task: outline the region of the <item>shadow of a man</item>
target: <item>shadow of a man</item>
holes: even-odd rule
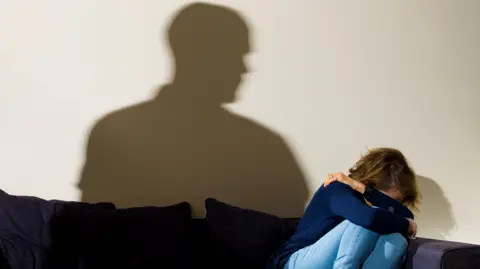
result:
[[[423,237],[444,240],[449,236],[451,231],[456,227],[456,222],[454,218],[451,205],[439,184],[432,180],[426,177],[417,175],[418,186],[422,195],[422,200],[420,206],[420,211],[416,219],[419,229],[419,235]]]
[[[183,201],[191,203],[194,217],[204,217],[204,199],[210,196],[237,206],[258,210],[284,217],[299,217],[303,212],[308,195],[304,177],[292,153],[281,137],[260,124],[228,111],[221,106],[235,101],[237,89],[242,80],[242,75],[247,72],[243,59],[250,49],[248,25],[237,12],[229,8],[217,5],[196,3],[186,6],[177,13],[168,30],[168,39],[175,64],[173,80],[165,85],[154,99],[110,113],[99,120],[92,129],[87,143],[86,158],[79,184],[83,202],[111,201],[120,207],[155,205],[167,205]]]

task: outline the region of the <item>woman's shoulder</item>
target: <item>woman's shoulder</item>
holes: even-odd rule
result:
[[[338,182],[332,182],[326,187],[322,185],[318,188],[316,192],[310,201],[306,209],[303,217],[301,222],[307,222],[309,226],[312,218],[314,219],[323,218],[328,215],[329,217],[331,213],[326,211],[330,211],[330,203],[335,200],[340,199],[342,200],[348,196],[355,196],[354,192],[348,185]],[[306,221],[303,219],[307,219]]]
[[[333,196],[340,196],[351,195],[355,196],[355,194],[353,190],[347,185],[336,181],[331,183],[326,187],[322,184],[317,190],[312,199],[312,201],[315,200],[322,200],[328,197]]]
[[[350,186],[347,185],[343,183],[336,181],[335,181],[331,183],[326,187],[322,184],[322,185],[318,190],[318,192],[327,193],[336,193],[340,192],[345,193],[353,193],[353,191]]]

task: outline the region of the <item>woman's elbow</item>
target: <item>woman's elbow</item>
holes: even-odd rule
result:
[[[364,228],[372,231],[377,233],[381,235],[387,234],[389,233],[388,224],[389,223],[386,223],[380,219],[378,217],[374,212],[366,212],[359,217],[353,220],[349,220],[353,223]]]
[[[359,226],[369,230],[375,231],[375,221],[373,216],[372,216],[365,215],[358,218],[350,219],[349,221]]]

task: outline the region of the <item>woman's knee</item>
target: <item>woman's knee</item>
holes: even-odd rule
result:
[[[408,242],[407,240],[402,234],[398,233],[392,233],[394,234],[383,235],[379,237],[377,244],[378,246],[378,244],[382,245],[386,252],[385,254],[392,257],[392,258],[397,257],[403,257],[408,247]]]
[[[377,239],[380,235],[377,233],[368,229],[353,223],[348,220],[343,221],[346,222],[346,231],[349,231],[358,234],[358,233],[362,234],[363,237],[369,237]]]
[[[379,234],[362,227],[353,223],[348,222],[343,235],[340,244],[337,254],[337,256],[334,262],[333,268],[358,268],[362,264],[363,264],[373,249],[379,237]]]
[[[346,221],[346,226],[342,239],[342,241],[346,241],[344,240],[355,242],[352,246],[354,245],[368,247],[366,248],[372,247],[378,239],[380,235],[379,234],[375,232],[353,223],[347,220]]]
[[[366,269],[381,268],[401,268],[404,261],[405,257],[406,250],[408,246],[408,242],[404,236],[397,233],[380,236],[377,242],[373,251],[365,262],[362,268]]]

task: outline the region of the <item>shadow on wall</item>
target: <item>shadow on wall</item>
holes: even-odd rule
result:
[[[173,80],[162,87],[157,96],[150,100],[108,114],[96,122],[89,136],[86,151],[86,159],[79,184],[83,202],[113,201],[119,207],[154,205],[161,206],[184,201],[191,202],[195,217],[204,217],[204,198],[213,197],[230,204],[262,211],[284,217],[299,217],[303,212],[308,194],[304,177],[291,151],[279,135],[258,123],[228,111],[221,106],[235,101],[237,89],[247,71],[244,62],[244,57],[250,50],[248,25],[235,10],[222,6],[196,3],[186,6],[178,12],[168,29],[168,40],[175,63]]]
[[[417,176],[418,183],[422,196],[422,200],[420,206],[420,211],[417,219],[417,223],[419,227],[419,235],[423,237],[438,239],[446,239],[450,233],[452,229],[454,229],[456,225],[453,215],[451,205],[440,186],[434,180],[421,176]]]

